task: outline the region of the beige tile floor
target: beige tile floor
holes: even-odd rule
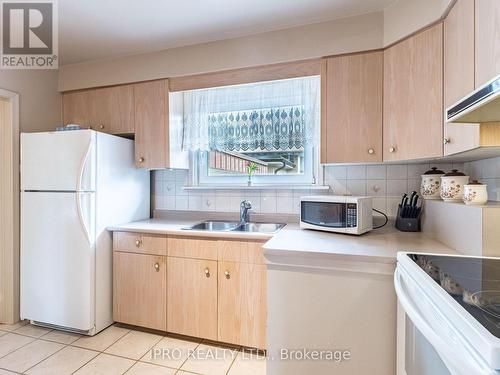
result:
[[[0,325],[0,375],[10,374],[57,375],[73,374],[82,375],[116,374],[139,375],[173,374],[184,375],[200,374],[205,375],[266,375],[265,358],[258,354],[245,351],[238,347],[223,347],[204,341],[144,332],[114,325],[92,337],[87,337],[30,325],[24,322],[13,325]]]

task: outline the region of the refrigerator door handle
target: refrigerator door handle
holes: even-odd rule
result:
[[[90,154],[90,152],[92,145],[92,139],[90,139],[86,148],[86,150],[82,158],[80,165],[79,171],[77,175],[77,179],[76,186],[77,191],[81,191],[82,189],[82,184],[83,176],[88,159]]]
[[[86,238],[90,246],[91,244],[92,246],[92,242],[89,229],[87,226],[83,213],[82,205],[81,203],[82,199],[81,199],[83,194],[81,192],[77,192],[76,195],[76,200],[77,212],[79,220]]]

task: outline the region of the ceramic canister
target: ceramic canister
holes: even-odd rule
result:
[[[451,170],[453,171],[447,173],[441,177],[441,181],[440,196],[444,201],[461,202],[463,198],[464,187],[469,181],[469,177],[455,169]]]
[[[439,170],[435,167],[432,167],[431,170],[426,171],[421,177],[422,178],[421,183],[420,190],[421,196],[425,199],[440,199],[440,193],[441,177],[445,174],[443,171]]]
[[[465,204],[485,204],[488,200],[487,185],[482,184],[476,180],[474,180],[470,183],[465,185],[464,188],[463,200]]]

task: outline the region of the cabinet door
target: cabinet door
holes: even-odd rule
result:
[[[157,80],[134,85],[135,119],[135,144],[136,166],[146,168],[163,168],[168,167],[169,161],[168,101],[168,80]]]
[[[407,160],[442,156],[443,149],[443,29],[440,23],[385,50],[384,55],[384,125],[383,130],[384,146],[383,155],[384,161]]]
[[[500,1],[496,0],[475,0],[475,62],[475,81],[476,88],[484,84],[495,77],[500,73]]]
[[[266,265],[232,262],[219,262],[218,275],[219,279],[218,312],[218,341],[233,343],[245,346],[266,349],[267,298]]]
[[[168,267],[167,276],[168,290],[167,327],[169,332],[215,340],[217,340],[217,261],[168,257]]]
[[[321,161],[327,163],[372,162],[382,162],[382,121],[383,99],[383,52],[374,52],[329,58],[327,62],[327,101],[326,142],[321,146],[326,148],[326,160]]]
[[[165,331],[167,327],[167,291],[166,287],[167,277],[166,257],[118,252],[114,252],[113,257],[113,319],[118,322]]]
[[[445,108],[450,106],[474,90],[474,0],[458,0],[453,7],[444,22],[444,94]]]
[[[444,155],[450,155],[474,149],[480,147],[480,124],[467,124],[463,123],[457,124],[450,123],[445,125],[444,136],[445,143],[444,146]]]
[[[93,90],[91,97],[93,111],[92,115],[93,119],[93,127],[97,130],[112,134],[134,134],[134,94],[132,85],[118,86]]]
[[[70,93],[65,93],[62,95],[63,113],[63,121],[64,125],[72,124],[76,124],[86,128],[91,126],[91,115],[92,111],[91,102],[91,89],[86,91],[82,91]]]

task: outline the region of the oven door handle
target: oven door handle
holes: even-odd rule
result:
[[[490,374],[499,374],[483,364],[479,363],[468,350],[468,348],[464,348],[462,353],[457,352],[439,335],[435,332],[419,311],[417,307],[412,300],[408,292],[400,270],[397,267],[394,276],[394,283],[396,292],[398,299],[406,314],[410,319],[414,325],[430,343],[445,363],[453,375]],[[469,360],[464,360],[465,355]]]

